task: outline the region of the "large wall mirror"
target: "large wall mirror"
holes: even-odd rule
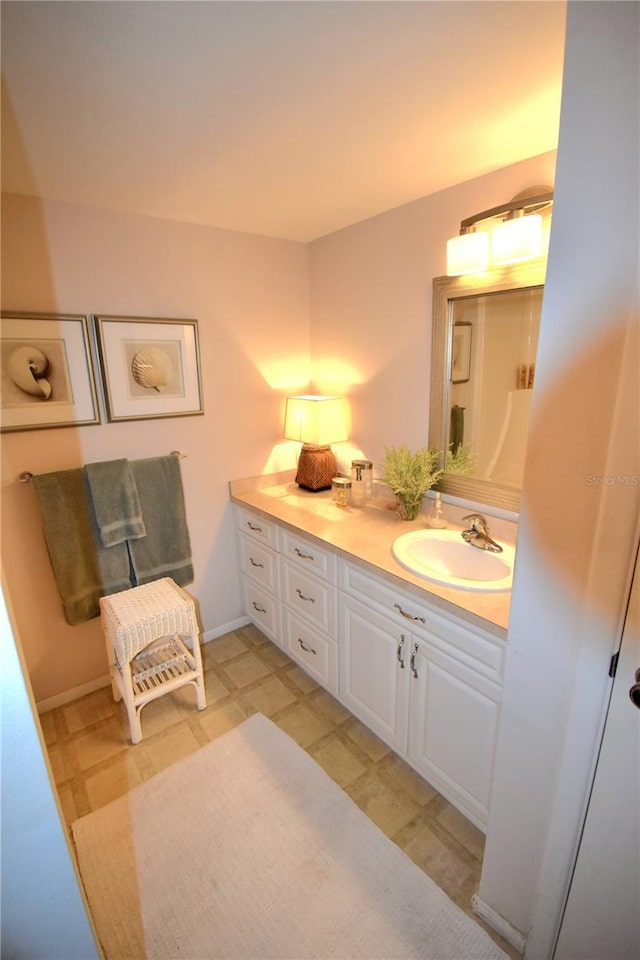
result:
[[[445,471],[438,486],[439,490],[465,499],[517,512],[519,508],[532,394],[535,384],[535,368],[546,260],[540,260],[482,274],[434,278],[433,324],[429,445],[441,451]]]

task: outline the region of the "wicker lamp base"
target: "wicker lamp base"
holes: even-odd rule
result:
[[[337,466],[335,457],[329,445],[320,446],[304,443],[300,453],[295,481],[300,487],[315,492],[331,488],[331,481],[336,474]]]

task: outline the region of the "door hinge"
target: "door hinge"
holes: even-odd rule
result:
[[[619,656],[619,651],[612,655],[610,662],[609,670],[608,674],[610,678],[615,678],[616,673],[618,664]]]

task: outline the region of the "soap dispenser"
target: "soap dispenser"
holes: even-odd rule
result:
[[[440,492],[435,492],[435,497],[434,502],[428,517],[428,523],[430,527],[438,529],[444,528],[446,526]]]

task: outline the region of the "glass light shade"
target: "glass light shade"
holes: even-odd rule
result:
[[[328,397],[313,395],[287,397],[285,419],[284,438],[314,445],[325,445],[347,440],[347,432],[342,398],[336,397]]]
[[[484,231],[463,234],[447,241],[447,264],[446,271],[448,276],[458,276],[487,270],[489,266],[489,234]]]
[[[534,214],[505,221],[493,228],[491,234],[491,263],[498,266],[521,262],[530,259],[539,258],[542,254],[542,215]]]

